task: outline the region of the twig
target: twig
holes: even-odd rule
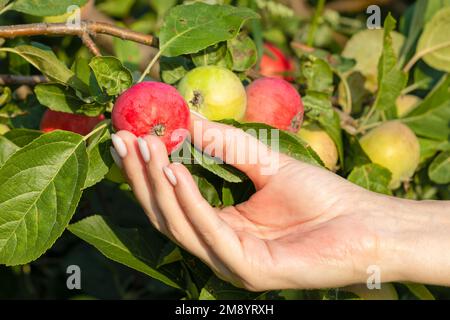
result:
[[[322,15],[324,9],[325,1],[326,0],[319,0],[317,4],[312,23],[311,23],[307,38],[307,45],[309,46],[313,46],[314,42],[315,34],[319,24],[319,20]]]
[[[39,75],[26,76],[18,75],[8,75],[2,74],[4,75],[0,75],[0,85],[28,85],[32,86],[40,83],[44,83],[48,82],[48,80],[45,76]]]
[[[417,52],[405,66],[403,70],[407,74],[415,64],[426,55],[444,48],[449,47],[450,47],[450,41],[449,41],[438,44],[432,47],[427,48],[421,51]]]
[[[82,40],[84,45],[87,47],[94,56],[100,56],[101,54],[99,49],[90,36],[86,33],[85,33],[81,36],[81,40]]]
[[[85,34],[95,37],[96,34],[104,34],[139,43],[150,46],[154,46],[155,39],[153,36],[133,31],[102,22],[90,21],[86,21],[82,20],[79,25],[68,25],[65,23],[40,23],[5,26],[0,26],[0,38],[13,38],[23,36],[52,35],[72,35],[81,37]]]

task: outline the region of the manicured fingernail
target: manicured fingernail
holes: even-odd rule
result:
[[[168,167],[163,167],[163,170],[166,176],[170,183],[174,186],[176,186],[177,182],[177,180],[172,170]]]
[[[120,157],[114,148],[115,147],[110,147],[110,152],[113,159],[115,163],[118,167],[122,169],[123,167],[122,161]]]
[[[117,153],[121,158],[124,158],[127,154],[127,148],[123,140],[118,135],[114,134],[111,135],[112,142]]]
[[[142,138],[138,138],[137,140],[140,151],[144,162],[148,163],[150,160],[150,154],[147,142],[143,139]]]
[[[190,109],[190,113],[202,119],[207,120],[208,120],[206,117],[198,112],[194,111],[195,110]]]

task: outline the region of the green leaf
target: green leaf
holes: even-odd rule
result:
[[[415,296],[421,300],[435,300],[435,298],[425,285],[413,283],[403,283]]]
[[[3,165],[11,155],[15,152],[20,149],[18,146],[9,140],[4,136],[0,134],[0,169]]]
[[[191,153],[193,157],[194,163],[201,165],[202,167],[220,177],[226,181],[236,183],[243,182],[246,178],[245,174],[241,173],[240,171],[229,165],[218,161],[219,159],[214,158],[200,151],[193,146],[191,146]]]
[[[166,241],[154,231],[148,228],[123,228],[115,225],[109,217],[94,215],[69,226],[68,230],[77,236],[95,247],[104,255],[110,259],[132,268],[175,288],[180,288],[184,285],[180,273],[180,266],[174,267],[170,265],[157,269],[158,264],[160,260],[160,252],[164,248]]]
[[[7,132],[4,136],[19,147],[23,147],[30,143],[37,138],[42,135],[42,132],[37,130],[28,129],[22,128],[18,128]]]
[[[193,175],[193,177],[204,199],[206,199],[211,206],[215,207],[219,207],[222,203],[220,199],[219,195],[216,189],[213,184],[208,181],[205,177],[202,177],[197,175]]]
[[[256,45],[252,39],[248,35],[241,33],[236,37],[230,40],[228,40],[227,44],[233,63],[232,70],[239,72],[243,72],[248,70],[252,68],[256,64],[258,59],[258,55]]]
[[[439,184],[446,184],[450,183],[450,151],[445,151],[447,152],[443,152],[436,157],[431,164],[428,169],[428,174],[431,180]]]
[[[428,139],[422,138],[418,138],[420,146],[420,162],[418,163],[423,163],[434,156],[438,151],[446,151],[450,150],[450,141],[447,140],[443,141],[439,141]]]
[[[15,265],[28,263],[36,259],[49,249],[60,236],[68,224],[78,204],[86,177],[87,167],[87,156],[84,141],[80,135],[61,131],[56,131],[41,136],[11,156],[0,170],[0,264]]]
[[[13,5],[12,9],[17,11],[35,16],[54,16],[64,14],[67,12],[67,8],[72,5],[76,5],[80,7],[86,4],[87,0],[16,0]]]
[[[396,101],[407,83],[407,75],[398,67],[396,54],[393,45],[393,39],[391,33],[395,28],[396,22],[394,18],[389,14],[385,20],[384,31],[383,50],[378,65],[378,93],[373,108],[382,111],[387,119],[393,119],[397,117],[396,105]]]
[[[111,96],[119,95],[133,84],[133,79],[131,74],[129,70],[123,66],[121,62],[117,58],[113,57],[106,57],[94,57],[89,64],[94,73],[99,85],[104,89],[106,89],[106,93]]]
[[[227,46],[226,42],[223,42],[216,44],[191,55],[192,60],[196,67],[202,66],[213,65],[221,66],[227,68],[231,68],[233,63],[229,52]]]
[[[27,45],[20,45],[13,48],[0,48],[0,52],[8,52],[20,55],[23,58],[39,70],[50,79],[62,84],[66,84],[76,89],[86,90],[86,87],[64,63],[62,63],[50,49],[41,45],[35,44],[35,46]]]
[[[209,5],[202,3],[195,3],[190,5],[181,5],[171,8],[165,18],[159,34],[160,44],[160,51],[166,56],[170,57],[194,53],[220,42],[229,40],[235,37],[244,23],[248,20],[260,18],[253,10],[243,7],[235,7],[227,5]]]
[[[165,83],[170,84],[174,84],[183,78],[188,72],[192,68],[190,60],[182,56],[178,57],[168,57],[162,56],[160,60],[160,70],[161,78]]]
[[[362,148],[357,138],[354,136],[344,132],[344,143],[346,152],[345,155],[345,173],[348,174],[353,168],[365,165],[371,163],[371,161]]]
[[[286,154],[298,160],[319,166],[323,166],[323,163],[318,155],[314,152],[312,148],[308,146],[296,135],[287,131],[279,130],[262,123],[241,123],[231,120],[222,120],[221,122],[228,124],[241,129],[259,139],[259,140],[273,149],[278,149],[278,151]]]
[[[450,135],[450,128],[449,124],[450,120],[450,99],[447,102],[441,105],[437,108],[431,109],[425,113],[419,115],[401,119],[401,121],[409,126],[413,130],[416,135],[424,137],[441,141],[442,140],[447,140]]]
[[[139,46],[136,42],[129,41],[114,37],[113,40],[114,50],[115,54],[125,67],[132,71],[139,70],[139,65],[142,58],[141,51]]]
[[[108,0],[98,4],[98,9],[108,15],[111,16],[119,18],[123,18],[127,16],[129,14],[132,7],[135,2],[135,0]]]
[[[450,72],[450,38],[447,31],[450,29],[450,7],[445,7],[436,13],[429,23],[427,23],[418,43],[417,50],[418,53],[428,51],[432,51],[423,56],[423,60],[429,65],[436,69],[448,72]],[[440,48],[439,50],[431,50],[434,48]]]
[[[432,91],[428,94],[422,102],[408,114],[405,116],[408,117],[415,116],[423,114],[435,108],[439,108],[443,104],[447,103],[450,99],[450,90],[448,89],[450,86],[450,74],[445,74],[435,86]]]
[[[331,95],[333,91],[333,72],[329,64],[325,60],[315,57],[312,55],[304,56],[302,57],[301,68],[302,75],[306,80],[307,86],[309,91],[315,91],[325,93]]]
[[[331,101],[329,95],[326,93],[318,92],[307,90],[307,93],[303,100],[307,116],[311,119],[316,120],[332,139],[336,145],[338,150],[341,166],[344,166],[344,158],[342,134],[339,115],[333,110]]]
[[[176,5],[177,1],[178,0],[152,0],[150,3],[150,5],[157,13],[159,17],[161,17],[165,15],[170,8]]]
[[[110,154],[110,148],[111,144],[110,133],[107,125],[105,128],[99,131],[92,136],[88,141],[87,154],[88,152],[89,165],[87,177],[85,182],[84,189],[94,185],[102,180],[109,171],[113,163],[112,158]],[[98,123],[97,127],[103,125],[108,122],[103,122],[99,124]]]
[[[381,29],[373,29],[369,30],[365,29],[357,33],[347,42],[342,54],[346,58],[354,59],[357,63],[354,67],[354,71],[358,71],[364,75],[367,80],[365,85],[368,90],[372,92],[376,91],[379,82],[377,68],[383,49],[383,45],[384,31]],[[392,40],[392,47],[395,53],[398,54],[404,42],[404,35],[394,31],[390,33]]]
[[[198,300],[249,300],[257,298],[261,294],[259,293],[251,292],[235,287],[227,282],[221,280],[215,276],[212,276],[205,285],[202,289]]]
[[[45,106],[52,110],[62,112],[72,113],[76,113],[79,108],[84,104],[76,95],[73,89],[66,87],[60,84],[52,83],[46,83],[44,84],[38,84],[34,90],[37,98],[40,103]]]
[[[376,164],[370,163],[354,168],[350,174],[347,179],[352,182],[360,186],[372,191],[384,194],[391,194],[389,187],[388,188],[391,178],[391,174],[389,170]]]

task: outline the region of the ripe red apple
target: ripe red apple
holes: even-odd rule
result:
[[[112,121],[113,125],[116,130],[126,130],[131,132],[138,137],[151,134],[159,136],[165,144],[169,154],[175,149],[182,144],[187,135],[187,130],[190,119],[190,112],[187,103],[174,87],[163,83],[155,82],[142,82],[133,86],[120,95],[116,101],[112,113]]]
[[[288,81],[292,81],[293,77],[288,74],[294,72],[294,66],[292,62],[288,59],[280,49],[271,44],[267,43],[263,45],[265,52],[261,59],[260,66],[260,74],[266,77],[272,77],[284,79]]]
[[[50,132],[56,130],[61,130],[70,131],[81,135],[85,135],[92,131],[93,128],[100,122],[106,118],[102,115],[95,117],[90,117],[83,115],[66,113],[64,112],[59,112],[48,109],[45,112],[41,121],[40,126],[41,131],[46,132]]]
[[[279,129],[290,131],[295,133],[299,131],[301,124],[303,120],[304,108],[300,95],[294,87],[285,80],[276,78],[261,78],[250,84],[247,88],[247,108],[244,120],[248,122],[255,122],[264,123]]]

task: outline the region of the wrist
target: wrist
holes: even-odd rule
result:
[[[450,285],[450,201],[414,201],[382,196],[376,196],[376,208],[374,214],[377,221],[374,226],[378,243],[375,256],[379,265],[383,282],[398,281],[407,281],[443,285]]]

